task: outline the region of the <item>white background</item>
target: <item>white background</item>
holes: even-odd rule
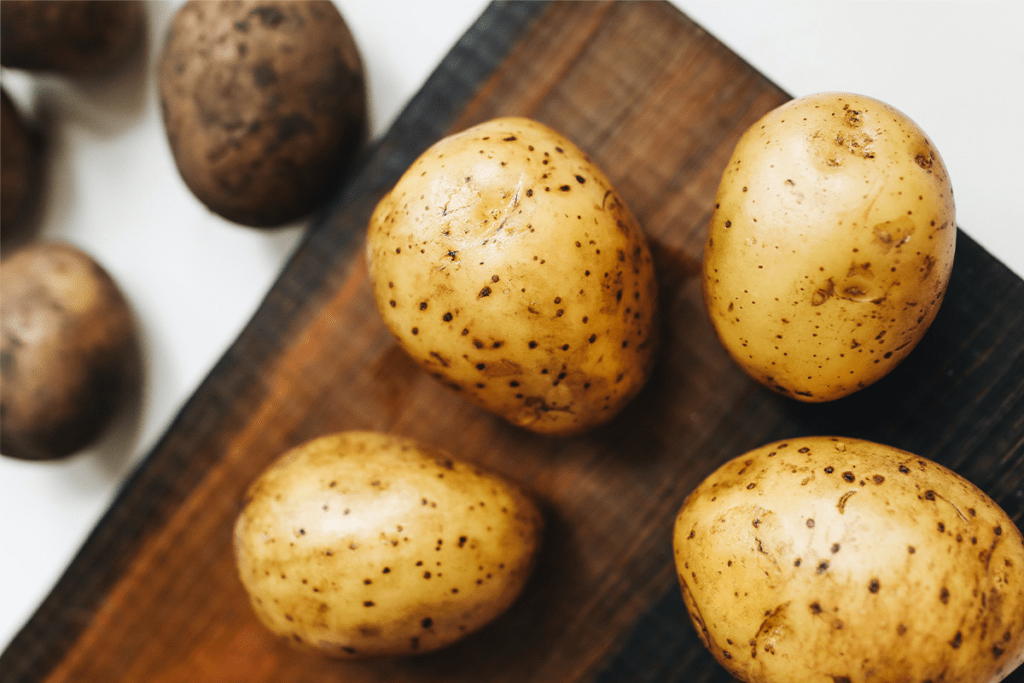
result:
[[[302,235],[304,223],[263,232],[231,224],[209,213],[186,189],[175,169],[162,129],[153,70],[166,28],[180,2],[148,2],[149,38],[146,57],[108,82],[84,84],[4,70],[3,83],[25,112],[44,112],[49,121],[51,154],[39,237],[68,241],[85,249],[113,274],[133,306],[142,338],[146,380],[141,401],[98,446],[59,462],[31,463],[0,457],[0,647],[5,647],[51,589],[124,480],[251,317]],[[1020,131],[1024,100],[1024,2],[816,2],[675,0],[677,6],[795,97],[831,89],[856,92],[882,99],[910,115],[933,139],[945,160],[955,187],[959,226],[1019,275],[1024,276],[1024,137]],[[381,135],[459,37],[485,8],[484,0],[338,0],[361,49],[371,94],[372,133]]]

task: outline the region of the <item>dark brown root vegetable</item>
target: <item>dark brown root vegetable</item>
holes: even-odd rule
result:
[[[93,443],[109,425],[138,381],[139,354],[135,327],[129,306],[111,277],[88,255],[69,245],[36,243],[20,248],[0,262],[0,418],[0,453],[29,461],[65,457]]]
[[[6,235],[20,226],[37,191],[37,159],[31,136],[25,122],[9,97],[6,91],[0,91],[0,227]]]
[[[352,35],[336,7],[328,1],[204,2],[191,1],[184,5],[173,20],[158,70],[159,88],[166,131],[176,164],[187,186],[210,210],[232,221],[250,226],[273,227],[304,217],[326,201],[335,190],[366,129],[366,96],[362,63]]]
[[[0,5],[0,63],[8,67],[38,71],[49,71],[75,76],[93,76],[105,74],[126,61],[140,46],[145,28],[144,3],[132,0],[4,0]]]

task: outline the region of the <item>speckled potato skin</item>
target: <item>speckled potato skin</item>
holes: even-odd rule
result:
[[[313,440],[286,453],[252,485],[235,528],[235,548],[240,576],[259,619],[272,631],[299,646],[341,658],[385,657],[424,653],[449,645],[493,620],[513,603],[530,574],[544,524],[537,505],[513,483],[404,438],[370,432],[347,432]]]
[[[940,465],[907,452],[866,441],[832,437],[807,437],[764,445],[721,466],[688,496],[677,518],[674,533],[675,560],[685,602],[700,637],[719,662],[738,678],[751,683],[862,683],[884,681],[891,683],[981,683],[1001,680],[1024,660],[1024,541],[1019,530],[997,504],[968,481]]]
[[[781,394],[807,402],[829,401],[846,396],[881,379],[911,352],[932,322],[942,301],[953,263],[956,235],[953,194],[947,171],[934,144],[916,124],[894,108],[871,98],[843,93],[825,93],[794,100],[770,112],[743,134],[724,173],[717,194],[703,260],[704,300],[721,342],[736,362],[753,378]]]
[[[164,123],[175,162],[186,185],[210,210],[232,221],[252,227],[276,227],[303,217],[324,203],[335,190],[366,131],[366,99],[364,69],[355,41],[335,5],[327,0],[247,0],[240,2],[188,1],[174,17],[157,72]]]
[[[105,430],[128,399],[139,378],[139,352],[135,326],[129,306],[111,276],[88,255],[69,245],[54,243],[33,243],[12,252],[0,264],[0,453],[30,461],[65,457],[93,443]]]
[[[603,173],[572,143],[544,125],[524,118],[504,118],[488,122],[444,139],[426,151],[379,203],[369,225],[367,255],[375,301],[389,329],[413,359],[452,389],[515,425],[543,434],[566,435],[582,432],[610,419],[640,390],[650,373],[656,345],[657,292],[652,260],[644,234]]]
[[[35,71],[53,72],[76,77],[104,76],[140,52],[145,32],[145,4],[136,0],[3,0],[0,4],[0,61],[4,66]]]

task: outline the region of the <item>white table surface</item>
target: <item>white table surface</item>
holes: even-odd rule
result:
[[[22,73],[4,69],[3,84],[23,107],[45,106],[53,116],[52,153],[40,238],[68,241],[85,249],[107,268],[122,287],[134,309],[142,338],[146,380],[137,414],[124,417],[98,446],[62,461],[35,463],[0,457],[0,648],[5,647],[54,585],[123,482],[248,321],[301,238],[304,223],[267,232],[234,225],[209,213],[186,189],[173,164],[160,119],[153,66],[178,1],[150,1],[148,57],[110,83],[82,86],[53,77],[30,79]],[[677,6],[794,96],[830,90],[857,92],[884,100],[908,114],[930,135],[944,158],[955,186],[958,224],[1007,266],[1024,278],[1024,139],[1019,130],[1024,104],[1024,47],[1018,31],[1024,24],[1024,2],[1004,2],[835,2],[674,0]],[[363,54],[371,96],[372,133],[380,136],[460,36],[486,7],[483,0],[337,0]]]

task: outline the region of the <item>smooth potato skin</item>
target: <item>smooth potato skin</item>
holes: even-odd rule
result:
[[[19,248],[0,262],[0,414],[0,453],[23,459],[38,460],[65,457],[95,442],[124,405],[139,377],[139,349],[133,318],[128,304],[109,274],[85,253],[69,245],[54,243],[36,243]]]
[[[174,17],[157,72],[164,123],[175,162],[187,187],[212,211],[232,221],[252,227],[274,227],[302,218],[324,203],[338,185],[366,131],[366,89],[362,62],[352,35],[333,2],[322,0],[247,0],[240,2],[209,2],[189,0]]]
[[[492,120],[440,141],[422,155],[377,206],[368,229],[367,256],[376,305],[398,342],[422,367],[473,402],[517,425],[539,433],[562,435],[578,433],[611,419],[642,387],[651,370],[656,344],[657,293],[652,260],[644,234],[603,173],[573,143],[541,124],[521,117]]]
[[[313,440],[286,453],[252,485],[234,531],[239,574],[258,617],[268,628],[299,646],[341,658],[396,656],[424,653],[451,644],[497,617],[515,600],[529,576],[544,522],[535,503],[512,483],[403,438],[370,432],[347,432]]]
[[[703,261],[704,300],[723,347],[745,371],[768,388],[801,401],[818,402],[838,399],[880,380],[911,352],[936,316],[953,264],[956,235],[954,200],[948,174],[934,144],[908,117],[880,101],[843,93],[826,93],[791,101],[766,115],[743,134],[720,182]]]
[[[688,496],[677,518],[674,533],[675,560],[685,602],[702,640],[719,662],[741,680],[761,683],[808,682],[977,683],[1000,680],[1024,660],[1024,537],[1005,513],[978,488],[944,467],[904,451],[865,441],[832,437],[807,437],[764,445],[721,466]]]

